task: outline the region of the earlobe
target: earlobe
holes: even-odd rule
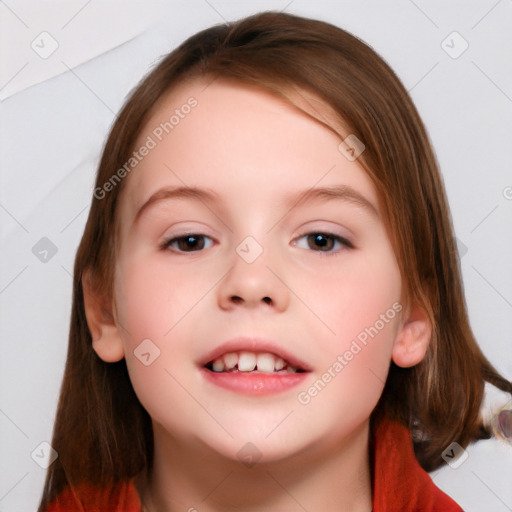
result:
[[[396,336],[392,352],[392,358],[395,364],[401,367],[411,367],[421,362],[424,358],[431,338],[432,330],[432,326],[429,318],[424,308],[417,304],[410,309],[408,315]]]
[[[84,301],[84,306],[87,323],[92,339],[92,344],[93,348],[99,357],[106,362],[117,362],[124,358],[124,347],[120,335],[119,330],[113,318],[111,305],[106,303],[105,298],[98,293],[93,285],[90,272],[85,272],[82,278],[82,285]]]

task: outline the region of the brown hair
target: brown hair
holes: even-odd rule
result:
[[[412,430],[417,458],[427,471],[442,465],[441,453],[454,439],[463,446],[477,439],[490,436],[479,418],[485,380],[505,391],[512,392],[512,384],[498,374],[479,349],[469,325],[452,225],[443,185],[426,130],[405,88],[387,64],[368,46],[350,34],[330,24],[283,13],[266,12],[214,27],[196,33],[163,59],[132,93],[118,116],[106,142],[97,174],[96,187],[101,187],[129,159],[136,140],[156,102],[180,82],[193,77],[219,77],[254,85],[289,99],[288,91],[309,91],[334,111],[344,126],[367,146],[359,161],[374,182],[389,218],[391,237],[409,297],[425,307],[434,328],[425,360],[413,368],[391,367],[385,389],[371,419],[373,427],[383,415],[399,421]],[[86,270],[91,273],[93,284],[105,301],[111,304],[119,221],[116,216],[123,180],[103,198],[93,198],[86,227],[75,259],[72,315],[69,336],[69,348],[52,441],[60,457],[49,468],[39,511],[44,509],[65,487],[86,483],[105,486],[129,478],[151,466],[153,445],[150,417],[135,396],[124,361],[106,364],[94,352],[85,316],[82,279]]]

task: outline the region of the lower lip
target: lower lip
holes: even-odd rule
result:
[[[274,394],[286,391],[302,383],[308,377],[308,372],[298,373],[269,374],[261,373],[237,372],[216,372],[203,368],[202,371],[205,379],[213,384],[225,389],[242,394],[256,396],[260,396]]]

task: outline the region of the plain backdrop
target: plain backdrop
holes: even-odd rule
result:
[[[461,260],[467,302],[472,327],[485,353],[501,373],[512,380],[512,172],[511,135],[512,115],[512,4],[511,0],[451,1],[266,1],[201,0],[158,2],[18,2],[7,0],[0,4],[2,55],[0,75],[1,163],[0,213],[1,231],[0,309],[1,318],[0,385],[0,512],[35,511],[46,474],[37,455],[49,452],[44,442],[50,442],[57,400],[66,357],[74,255],[82,233],[92,193],[95,171],[106,135],[127,94],[156,62],[184,39],[203,28],[263,10],[279,10],[329,21],[351,32],[370,44],[395,70],[411,94],[425,122],[440,163],[452,211]],[[468,512],[512,511],[512,447],[503,441],[490,440],[468,447],[468,458],[457,470],[448,466],[431,474],[436,484],[446,491]],[[488,414],[510,399],[490,390],[486,403]],[[43,258],[40,247],[48,251]]]

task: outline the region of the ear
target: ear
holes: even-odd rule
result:
[[[106,362],[117,362],[124,358],[124,347],[120,335],[119,330],[114,320],[112,312],[112,305],[107,303],[104,297],[99,294],[96,288],[93,284],[93,280],[89,271],[87,271],[83,274],[82,281],[82,286],[83,292],[85,313],[87,322],[92,339],[92,344],[93,348],[99,357]]]
[[[395,339],[392,351],[392,358],[395,364],[401,367],[411,367],[421,362],[424,358],[431,338],[432,330],[432,326],[428,316],[424,308],[418,304],[413,304],[409,310],[404,321],[399,330]]]

